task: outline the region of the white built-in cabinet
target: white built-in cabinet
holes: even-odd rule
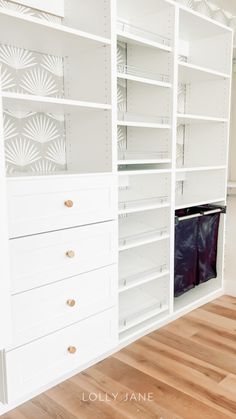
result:
[[[218,277],[174,300],[174,254],[175,210],[202,204],[226,204],[227,175],[233,31],[227,27],[170,0],[67,0],[57,2],[29,1],[0,1],[0,63],[1,77],[0,128],[1,244],[0,317],[0,383],[1,413],[91,365],[143,335],[224,293],[224,247],[225,215],[221,216],[218,250]]]

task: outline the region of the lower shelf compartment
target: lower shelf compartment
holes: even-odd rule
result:
[[[153,281],[144,285],[137,287],[120,294],[120,301],[119,308],[120,312],[119,319],[119,332],[121,333],[132,328],[146,320],[159,315],[168,310],[169,286],[169,278],[163,279],[159,281]]]
[[[144,199],[129,201],[120,202],[119,205],[119,212],[120,214],[132,212],[136,212],[144,210],[156,208],[167,207],[169,206],[169,202],[168,196],[163,196],[159,197],[156,197]]]
[[[216,278],[211,280],[196,287],[187,292],[181,296],[174,299],[174,311],[177,312],[188,308],[189,307],[200,304],[202,300],[214,293],[221,290],[222,288],[222,282],[220,278]]]
[[[155,279],[160,280],[169,274],[169,243],[166,239],[166,241],[157,242],[130,249],[120,252],[119,257],[119,282],[120,292],[126,291],[137,286],[151,281]]]
[[[169,213],[168,209],[159,209],[155,210],[139,213],[124,215],[120,215],[119,220],[119,250],[123,250],[139,246],[143,244],[154,242],[162,240],[169,238],[169,231],[168,227]]]
[[[131,289],[139,285],[152,281],[152,280],[162,278],[169,274],[169,270],[167,269],[167,265],[162,265],[160,266],[152,269],[146,270],[143,271],[126,277],[119,280],[119,292],[123,292],[127,290]]]
[[[146,335],[164,324],[169,316],[169,310],[162,312],[155,316],[147,319],[138,324],[131,328],[126,330],[119,333],[119,343],[122,344],[128,344],[137,339],[141,338],[141,337]]]

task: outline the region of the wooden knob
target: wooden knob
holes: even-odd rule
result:
[[[77,348],[73,346],[69,346],[68,348],[68,352],[71,354],[75,354],[77,350]]]
[[[76,305],[76,301],[74,299],[71,299],[67,300],[67,305],[70,307],[74,307]]]
[[[64,201],[66,202],[64,203],[66,207],[71,208],[72,208],[74,204],[72,200],[66,200],[68,201]]]
[[[75,256],[75,252],[72,250],[70,250],[66,252],[66,256],[69,258],[74,258]]]

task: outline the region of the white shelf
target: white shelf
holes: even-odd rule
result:
[[[118,126],[136,127],[139,128],[146,128],[163,129],[169,129],[172,127],[168,124],[164,124],[152,123],[145,122],[131,121],[126,121],[118,120],[117,123]]]
[[[143,45],[149,47],[156,48],[164,51],[171,52],[172,48],[168,45],[170,41],[163,37],[157,34],[132,25],[119,19],[118,18],[117,27],[117,34],[118,40],[131,44],[138,44]]]
[[[130,276],[125,278],[121,278],[119,281],[119,292],[122,293],[129,290],[141,285],[145,284],[154,280],[157,280],[167,276],[170,273],[165,264],[162,267],[150,269]]]
[[[87,49],[89,46],[110,45],[111,43],[110,39],[68,27],[67,26],[51,22],[27,15],[25,15],[12,11],[0,8],[0,33],[1,43],[7,44],[18,45],[26,49],[35,50],[54,55],[62,55],[67,56],[70,49],[82,48]]]
[[[36,112],[59,113],[69,113],[78,112],[78,110],[111,110],[111,105],[106,104],[81,101],[50,97],[37,96],[25,94],[6,92],[3,91],[2,94],[3,103],[3,107],[8,109],[15,110],[28,110]]]
[[[230,75],[210,69],[195,65],[191,64],[192,63],[179,62],[179,81],[183,83],[196,82],[211,80],[224,79],[230,79]]]
[[[188,203],[184,202],[182,204],[180,203],[177,205],[175,207],[176,210],[180,209],[184,209],[185,208],[197,206],[216,203],[220,202],[225,201],[225,197],[220,197],[216,199],[211,199],[200,201],[189,201]]]
[[[147,224],[131,220],[125,225],[123,225],[122,232],[120,230],[119,247],[119,251],[123,251],[129,249],[135,248],[143,245],[160,241],[165,240],[169,238],[168,230],[166,227],[162,228],[155,228]]]
[[[218,170],[226,170],[227,166],[223,165],[218,165],[220,166],[201,166],[197,167],[181,168],[176,169],[177,174],[178,173],[191,172],[205,171]]]
[[[170,207],[170,205],[168,201],[169,200],[168,196],[164,196],[162,197],[157,197],[131,201],[119,202],[119,215],[126,214],[136,213],[141,212],[148,210],[166,208]]]
[[[131,304],[129,297],[123,294],[120,303],[120,313],[121,311],[120,320],[120,327],[119,332],[121,333],[127,330],[148,319],[163,313],[168,310],[168,305],[160,302],[158,298],[154,297],[140,289],[132,289],[132,294],[133,298]]]
[[[167,75],[146,71],[143,70],[134,66],[122,65],[118,65],[117,72],[117,78],[128,80],[140,83],[153,85],[156,86],[167,88],[171,88],[171,83],[169,82],[169,78]]]
[[[222,286],[221,281],[217,278],[209,281],[205,283],[201,284],[190,290],[181,296],[174,299],[174,312],[177,313],[192,306],[192,305],[196,305],[200,304],[203,299],[207,298],[208,295],[216,292],[221,290]]]
[[[133,170],[121,171],[118,173],[120,177],[121,176],[128,176],[132,175],[132,176],[156,174],[169,174],[171,173],[171,169],[151,169],[149,170]]]
[[[145,84],[148,84],[165,88],[171,88],[171,84],[169,83],[158,81],[142,77],[140,77],[132,75],[120,73],[118,71],[117,76],[117,78],[128,80]]]
[[[171,163],[171,159],[136,159],[136,160],[131,159],[129,160],[118,160],[118,165],[135,165],[152,164],[166,164]]]
[[[135,114],[137,113],[123,112],[118,112],[118,120],[117,125],[122,126],[138,127],[149,128],[166,129],[170,129],[169,119],[165,117],[163,117]]]
[[[179,123],[183,124],[198,123],[210,122],[227,123],[229,119],[225,118],[218,118],[201,115],[183,114],[177,114],[178,122]]]

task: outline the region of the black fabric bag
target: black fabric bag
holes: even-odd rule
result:
[[[175,273],[174,294],[176,298],[196,286],[209,280],[217,277],[217,258],[218,236],[220,217],[220,213],[204,215],[198,217],[181,221],[176,224],[175,231]],[[200,213],[208,210],[215,209],[208,206],[201,206],[193,208],[175,211],[178,217]]]
[[[191,289],[194,288],[197,283],[197,248],[198,226],[198,218],[194,218],[189,220],[184,220],[178,223],[175,228],[175,279],[174,294],[176,298]]]
[[[220,213],[205,215],[199,218],[198,239],[198,283],[202,283],[210,280],[217,277],[217,255],[218,241],[218,237],[220,218]]]

